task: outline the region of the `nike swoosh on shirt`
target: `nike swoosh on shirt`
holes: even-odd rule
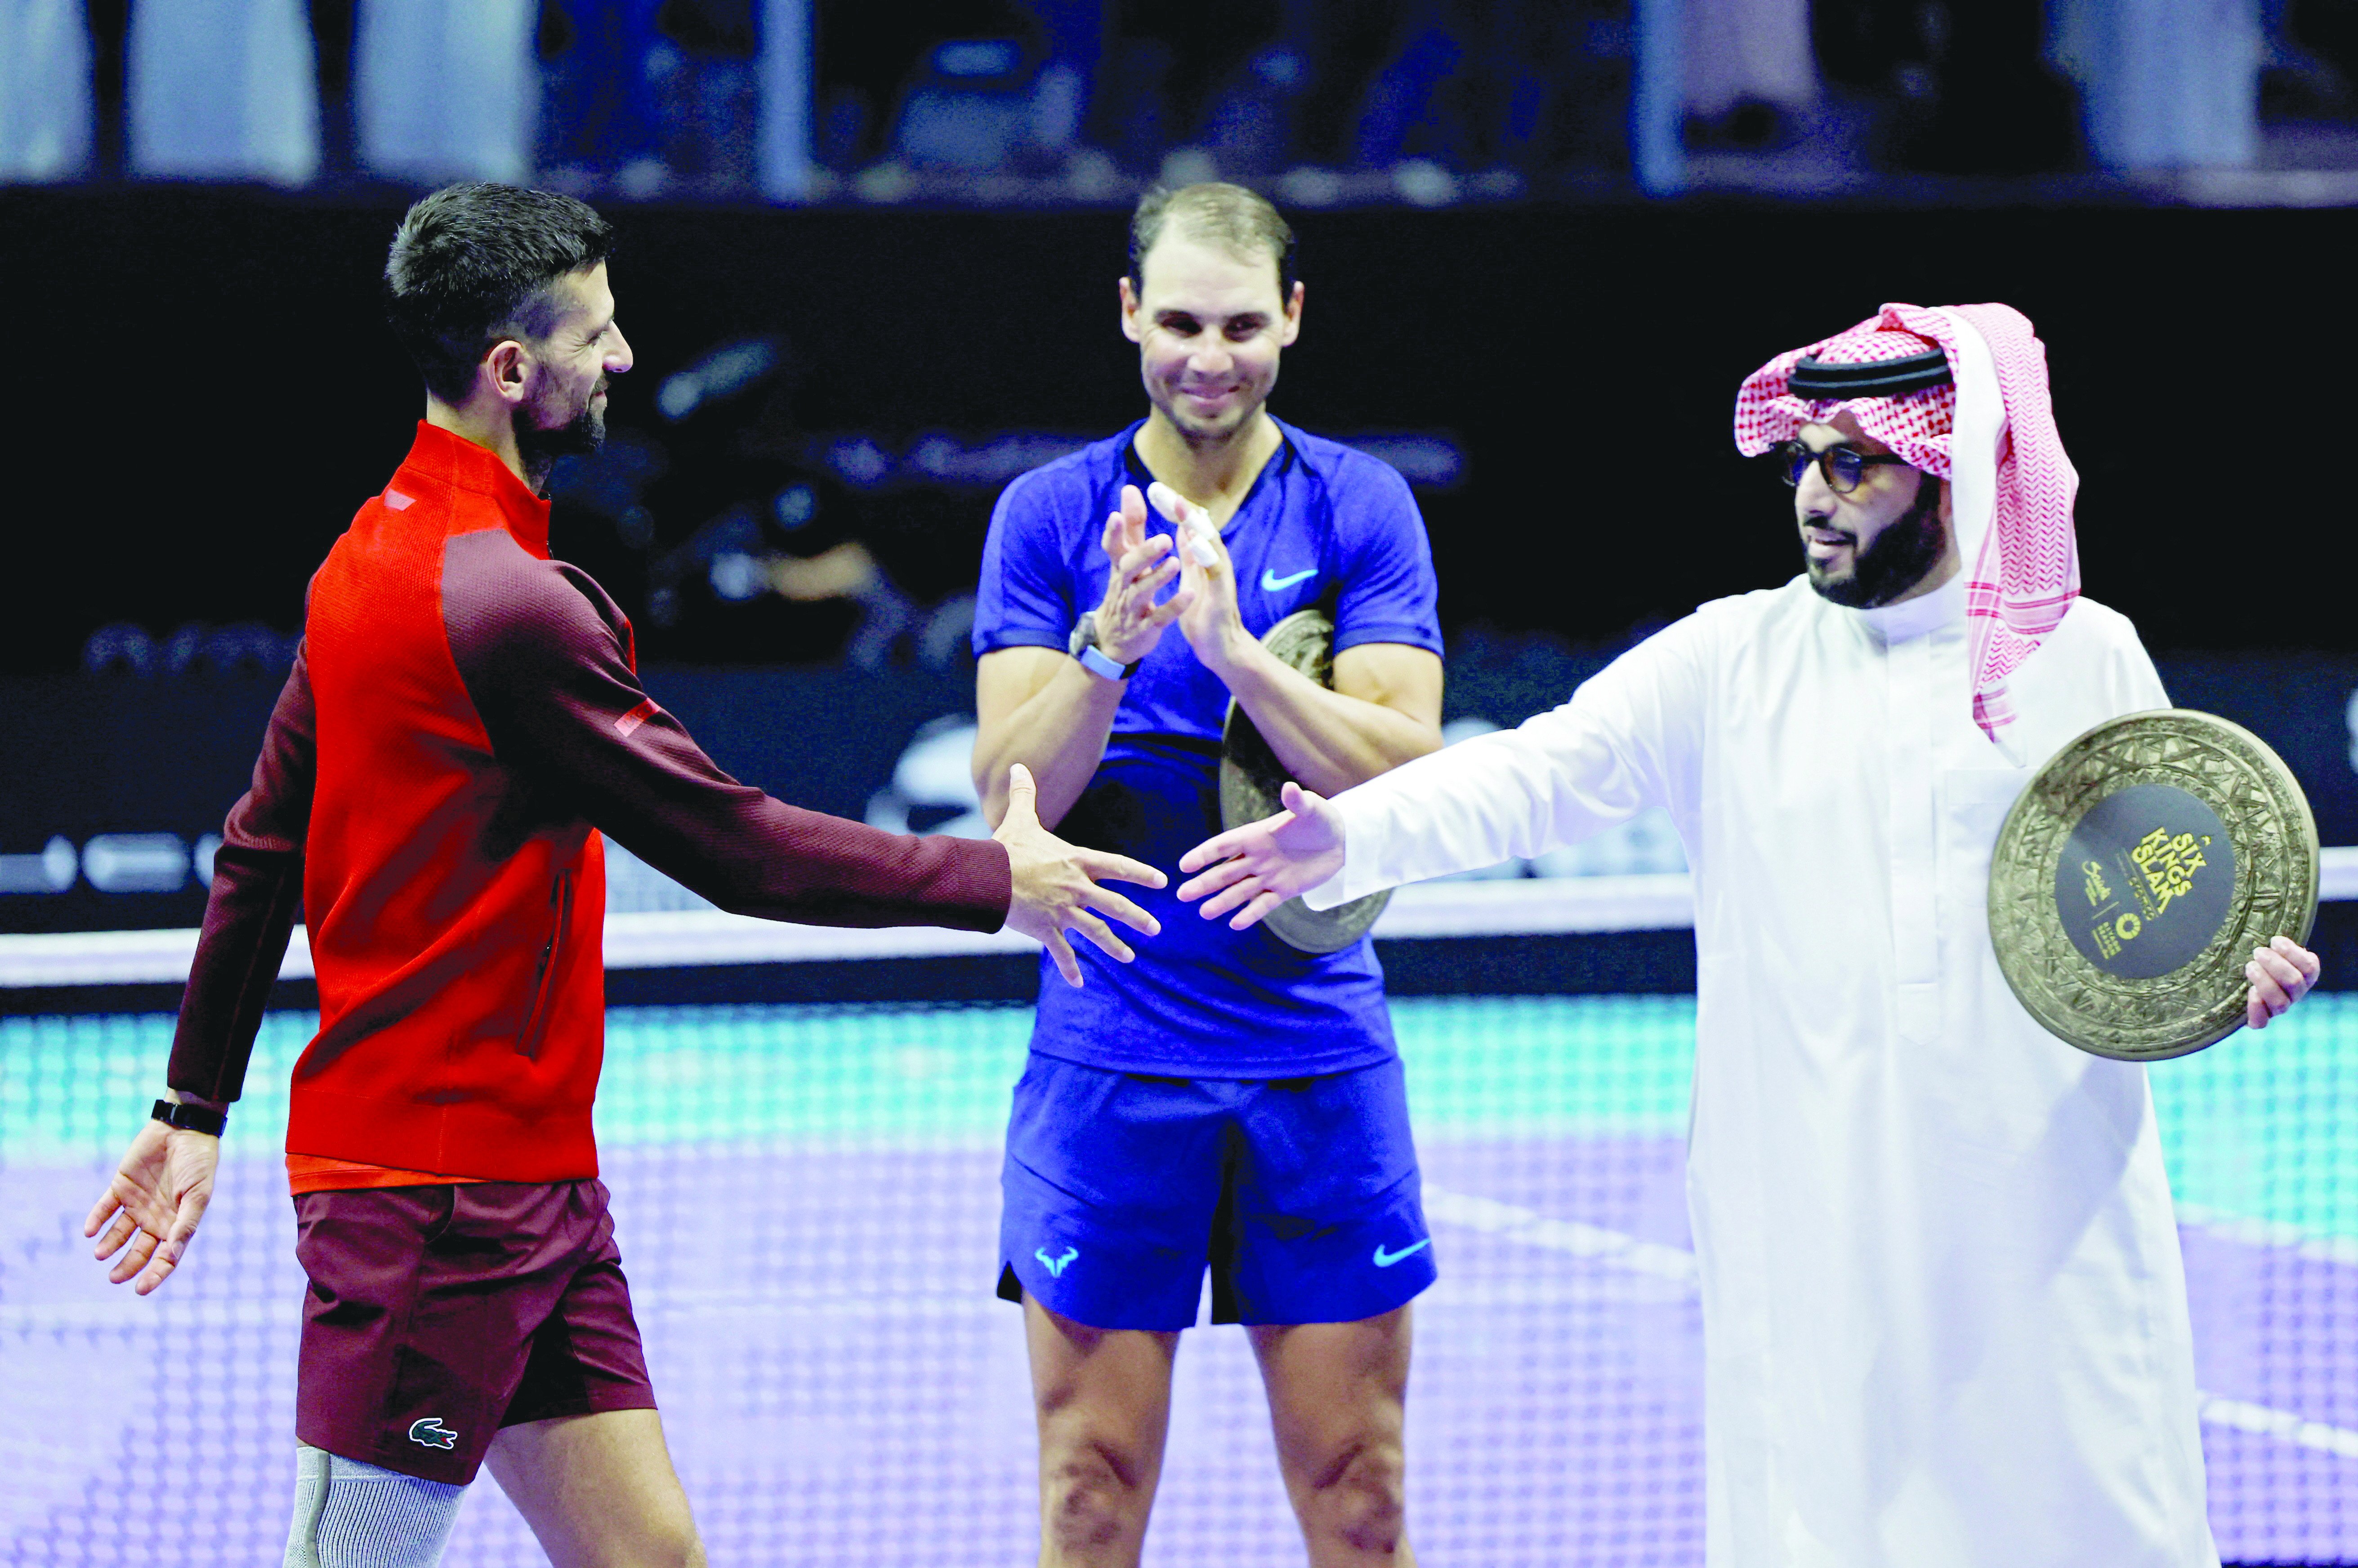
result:
[[[1431,1245],[1432,1239],[1429,1236],[1397,1252],[1388,1252],[1385,1247],[1379,1243],[1373,1255],[1373,1262],[1377,1268],[1390,1268]]]
[[[1278,591],[1316,575],[1316,568],[1307,568],[1281,579],[1275,576],[1271,568],[1265,567],[1261,575],[1260,586],[1264,591]]]

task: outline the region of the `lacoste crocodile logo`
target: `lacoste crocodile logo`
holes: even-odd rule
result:
[[[1060,1258],[1051,1259],[1044,1249],[1035,1249],[1035,1257],[1049,1271],[1053,1277],[1060,1278],[1067,1266],[1078,1257],[1077,1249],[1068,1246]]]
[[[438,1416],[430,1416],[413,1422],[408,1429],[408,1437],[412,1441],[425,1446],[444,1450],[454,1450],[458,1435],[456,1431],[443,1425]]]

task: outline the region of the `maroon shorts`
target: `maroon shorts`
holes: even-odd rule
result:
[[[309,1279],[298,1363],[297,1433],[306,1444],[442,1483],[469,1483],[500,1427],[558,1417],[655,1406],[601,1184],[594,1179],[550,1184],[490,1183],[305,1193],[297,1196],[297,1256]]]

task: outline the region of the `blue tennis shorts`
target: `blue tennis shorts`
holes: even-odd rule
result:
[[[1206,1269],[1212,1272],[1212,1322],[1276,1325],[1357,1321],[1388,1313],[1421,1293],[1436,1277],[1399,1059],[1346,1072],[1280,1080],[1189,1079],[1109,1071],[1033,1053],[1015,1090],[1004,1170],[1000,1295],[1019,1302],[1026,1292],[1063,1317],[1104,1329],[1180,1330],[1195,1324]]]

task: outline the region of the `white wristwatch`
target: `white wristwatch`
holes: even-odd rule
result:
[[[1132,661],[1126,665],[1115,661],[1097,645],[1095,616],[1092,611],[1083,613],[1073,631],[1068,644],[1069,653],[1092,673],[1109,680],[1127,681],[1143,660]]]

